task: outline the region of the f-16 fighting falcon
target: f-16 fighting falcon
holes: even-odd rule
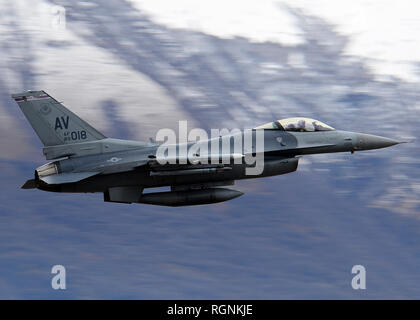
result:
[[[122,203],[139,203],[168,206],[182,206],[208,204],[230,200],[242,195],[240,191],[224,188],[234,184],[234,180],[280,175],[296,171],[299,159],[302,155],[339,152],[351,152],[383,148],[402,143],[392,139],[368,134],[336,130],[332,127],[314,119],[304,118],[290,118],[279,120],[262,125],[247,131],[238,131],[204,140],[189,142],[168,143],[142,142],[109,138],[81,119],[44,91],[29,91],[12,95],[44,145],[43,152],[47,160],[56,160],[43,165],[36,169],[34,179],[28,180],[21,188],[32,189],[36,188],[47,191],[76,193],[99,192],[104,194],[104,201]],[[144,188],[170,187],[170,191],[144,193]]]

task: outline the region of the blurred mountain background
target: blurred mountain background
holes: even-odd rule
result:
[[[286,1],[144,1],[100,0],[90,1],[2,0],[0,7],[0,178],[3,183],[0,195],[0,298],[60,298],[217,299],[420,298],[420,160],[419,156],[420,72],[420,22],[410,1]],[[57,194],[19,188],[44,161],[40,142],[10,95],[17,92],[43,89],[108,136],[126,139],[148,140],[161,128],[177,129],[179,120],[188,120],[189,128],[249,128],[277,119],[294,116],[303,116],[318,119],[338,129],[363,132],[414,142],[386,149],[352,154],[313,155],[301,159],[297,172],[282,176],[238,182],[236,187],[246,195],[230,202],[196,207],[174,208],[104,203],[101,195]],[[51,266],[63,264],[67,270],[67,291],[51,290]],[[351,267],[358,264],[365,265],[367,272],[367,291],[351,289]]]

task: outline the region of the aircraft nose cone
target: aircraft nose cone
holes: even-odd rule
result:
[[[357,133],[357,140],[355,148],[355,150],[367,150],[383,148],[389,147],[400,143],[400,142],[389,138],[367,134]]]

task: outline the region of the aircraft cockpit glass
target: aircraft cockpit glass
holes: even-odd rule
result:
[[[299,132],[304,132],[325,131],[331,131],[335,129],[330,126],[326,125],[326,124],[316,120],[308,118],[297,117],[295,118],[288,118],[271,122],[255,128],[253,129],[276,130],[290,131]]]

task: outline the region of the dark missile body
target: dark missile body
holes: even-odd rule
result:
[[[139,203],[174,207],[179,206],[187,206],[196,205],[209,204],[227,201],[243,195],[240,191],[223,188],[209,188],[207,189],[196,190],[176,191],[167,192],[147,193],[143,194],[140,198]]]

